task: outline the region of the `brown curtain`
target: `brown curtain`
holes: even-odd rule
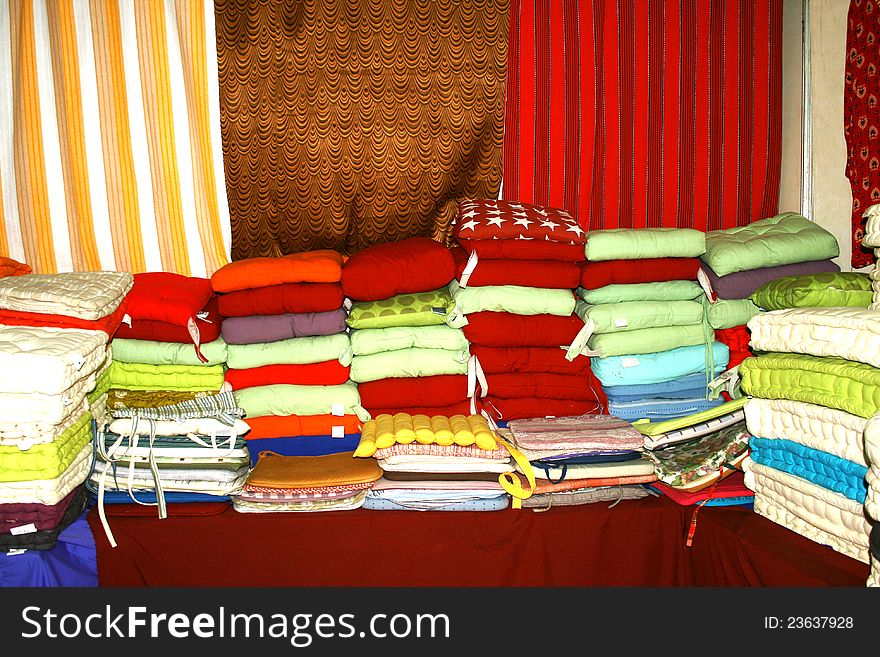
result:
[[[500,188],[509,1],[501,0],[215,0],[224,165],[231,218],[233,259],[284,254],[320,248],[334,248],[347,254],[373,244],[421,234],[445,241],[459,197],[496,196]]]

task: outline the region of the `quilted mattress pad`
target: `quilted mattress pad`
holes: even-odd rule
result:
[[[864,446],[868,464],[874,469],[880,471],[880,415],[870,418],[866,424],[864,431]]]
[[[862,437],[868,424],[867,419],[839,410],[813,404],[783,399],[767,399],[753,398],[746,402],[744,409],[748,429],[755,436],[785,439],[832,454],[863,466],[867,465]],[[880,444],[878,444],[878,457],[880,457]]]
[[[337,511],[354,510],[364,505],[366,491],[362,491],[353,495],[342,498],[310,500],[293,502],[287,501],[257,502],[235,497],[233,501],[233,507],[237,512],[244,513],[307,512]]]
[[[97,320],[115,311],[133,285],[134,279],[130,272],[76,272],[56,274],[33,274],[0,279],[0,308],[17,311],[58,314],[89,320]]]
[[[239,436],[249,431],[250,427],[241,419],[235,420],[234,425],[230,426],[215,418],[200,418],[173,420],[157,420],[152,423],[148,420],[141,418],[119,418],[112,421],[109,426],[109,431],[118,434],[128,436],[135,430],[142,436],[148,436],[152,433],[157,436],[170,436],[194,434],[209,437],[213,436],[221,438],[231,435]]]
[[[880,367],[880,315],[876,311],[852,307],[835,307],[831,308],[796,308],[772,311],[754,316],[747,325],[751,333],[750,345],[754,350],[806,354],[823,357],[838,357]]]
[[[0,418],[14,418],[14,424],[23,423],[42,423],[46,425],[58,425],[63,423],[81,408],[86,396],[96,385],[96,379],[95,374],[91,374],[78,381],[61,394],[49,395],[38,393],[0,393]]]
[[[67,509],[74,502],[74,498],[88,497],[87,493],[84,488],[80,487],[68,494],[65,498],[55,505],[11,503],[0,504],[0,534],[17,534],[28,529],[31,524],[36,531],[51,530],[60,524]],[[78,499],[80,504],[86,503]]]
[[[756,493],[755,507],[758,512],[769,505],[787,513],[777,515],[785,518],[790,524],[785,525],[810,538],[814,538],[808,532],[815,534],[817,530],[835,538],[845,550],[832,543],[835,548],[857,559],[867,562],[868,538],[871,529],[861,504],[798,477],[756,463],[749,458],[744,463],[746,485]]]
[[[0,372],[16,372],[15,376],[4,377],[1,386],[3,392],[26,393],[59,394],[70,388],[73,384],[99,369],[108,357],[107,334],[103,332],[77,329],[60,329],[52,327],[36,327],[0,325]]]
[[[880,369],[864,364],[838,358],[822,358],[808,355],[773,353],[748,358],[741,363],[742,389],[748,395],[768,399],[788,399],[835,408],[868,419],[880,410]]]
[[[34,446],[25,452],[14,446],[0,447],[0,482],[24,481],[56,478],[68,468],[85,446],[92,442],[92,418],[89,413],[80,417],[78,421],[72,425],[56,440],[52,442]]]
[[[96,414],[90,410],[90,404],[84,398],[80,403],[61,424],[57,424],[40,421],[34,422],[18,422],[11,418],[4,418],[4,420],[14,420],[0,422],[0,446],[16,446],[22,450],[27,450],[33,445],[44,444],[54,441],[85,414],[91,412],[94,418]]]
[[[870,517],[880,522],[880,469],[876,468],[868,469],[866,477],[867,491],[865,502],[865,508]]]
[[[111,369],[111,387],[132,390],[168,390],[219,391],[224,383],[224,365],[198,366],[174,365],[154,365],[113,361]]]
[[[83,492],[74,496],[66,507],[62,516],[57,524],[50,528],[22,534],[0,533],[0,551],[16,549],[35,550],[48,550],[55,547],[60,533],[80,516],[88,504],[88,496]]]
[[[83,483],[87,477],[92,466],[93,445],[89,442],[73,460],[68,468],[62,472],[59,477],[52,479],[6,482],[0,484],[0,504],[9,503],[32,503],[50,505],[56,504],[62,500],[77,486]]]
[[[215,495],[230,495],[240,490],[247,478],[248,467],[236,469],[206,468],[162,468],[158,470],[158,477],[164,491],[181,492],[193,491]],[[94,470],[90,476],[88,485],[91,490],[100,485],[102,474],[106,471],[105,485],[107,490],[154,490],[156,486],[154,474],[149,469],[131,468],[127,465],[117,467],[102,461],[96,461]]]
[[[880,248],[880,204],[875,204],[868,208],[864,215],[867,219],[866,223],[865,234],[862,240],[863,245],[870,248]]]

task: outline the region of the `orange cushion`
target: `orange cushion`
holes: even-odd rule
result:
[[[326,414],[322,415],[302,416],[295,415],[281,416],[263,416],[244,419],[251,429],[245,436],[246,440],[267,438],[326,435],[332,435],[332,426],[344,426],[344,434],[355,434],[361,431],[362,423],[356,415],[350,414],[339,416]]]
[[[32,273],[32,268],[28,265],[17,261],[5,256],[0,256],[0,277],[24,275]]]
[[[214,272],[210,280],[215,292],[223,293],[287,283],[338,283],[341,279],[344,256],[333,250],[317,250],[276,257],[261,257],[231,262]]]

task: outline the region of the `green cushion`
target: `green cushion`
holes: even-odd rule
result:
[[[708,264],[716,275],[721,276],[736,272],[808,261],[825,260],[839,256],[839,248],[836,238],[825,229],[797,213],[787,212],[743,226],[708,232],[706,239],[706,252],[701,259]]]
[[[714,303],[710,303],[704,296],[703,303],[707,309],[707,318],[710,326],[714,329],[726,329],[745,325],[753,317],[762,310],[748,299],[719,299]]]
[[[594,334],[588,342],[590,349],[598,353],[599,357],[620,356],[632,354],[646,354],[660,352],[682,347],[696,345],[711,342],[712,338],[701,324],[687,326],[671,326],[639,329],[614,333]]]
[[[831,307],[850,306],[867,308],[871,304],[873,295],[870,276],[866,273],[850,272],[829,272],[813,274],[786,276],[764,283],[749,297],[755,304],[767,310],[777,310],[791,308],[814,307]]]
[[[400,327],[354,330],[351,334],[351,346],[354,356],[366,355],[415,347],[417,348],[453,350],[468,349],[468,342],[462,330],[444,325],[440,326]]]
[[[124,363],[113,360],[110,370],[110,388],[117,388],[133,390],[161,390],[218,391],[224,383],[224,369],[222,365],[206,366],[166,365],[155,365],[136,363]]]
[[[455,304],[455,315],[463,315],[484,311],[505,312],[521,315],[529,315],[548,314],[560,316],[569,316],[574,311],[575,297],[572,291],[567,289],[552,289],[517,286],[489,286],[461,288],[456,280],[451,282],[450,288]]]
[[[343,384],[330,386],[278,384],[248,388],[234,392],[235,400],[249,418],[273,415],[277,416],[296,415],[320,415],[336,413],[355,414],[363,421],[370,419],[369,413],[362,407],[356,385],[350,381]]]
[[[239,345],[233,344],[228,345],[227,363],[229,368],[243,369],[275,364],[307,364],[338,360],[344,365],[348,364],[350,357],[350,338],[346,332],[334,335],[293,338],[267,343],[243,344]]]
[[[227,358],[227,346],[224,339],[220,337],[213,341],[201,344],[200,350],[204,357],[208,359],[207,364],[200,361],[196,353],[194,344],[188,343],[177,343],[118,338],[114,338],[112,342],[112,355],[114,360],[131,363],[143,363],[157,365],[181,365],[204,366],[216,365],[225,363]]]
[[[13,482],[57,479],[70,466],[85,446],[92,441],[92,415],[85,413],[52,442],[34,445],[24,452],[17,446],[0,446],[0,482]]]
[[[642,228],[636,229],[618,228],[588,231],[585,251],[587,260],[594,261],[672,257],[698,257],[706,251],[706,234],[698,230],[686,228]]]
[[[581,299],[591,304],[601,304],[634,301],[662,301],[693,300],[705,294],[699,284],[693,281],[668,281],[636,284],[613,284],[590,290],[583,288],[578,288],[578,293]]]
[[[697,301],[652,301],[626,302],[591,305],[581,300],[576,303],[575,313],[585,322],[593,321],[595,327],[593,332],[599,334],[660,327],[698,325],[703,322],[703,306]]]
[[[759,356],[747,358],[739,365],[742,378],[741,387],[744,393],[756,397],[768,399],[787,399],[834,408],[868,419],[880,411],[880,369],[864,364],[838,358],[772,352]]]
[[[455,304],[448,289],[442,288],[434,291],[411,294],[402,294],[383,300],[368,302],[357,302],[352,305],[346,321],[349,327],[359,329],[396,327],[401,326],[423,326],[444,324]]]
[[[640,420],[633,423],[634,428],[644,435],[651,436],[659,436],[663,434],[699,424],[731,413],[743,407],[748,400],[748,397],[741,397],[709,409],[683,417],[657,422],[651,422],[644,420]]]
[[[360,383],[389,378],[399,378],[422,377],[449,374],[467,374],[468,368],[469,349],[465,347],[457,350],[410,348],[361,356],[356,356],[352,359],[350,377],[352,381]]]

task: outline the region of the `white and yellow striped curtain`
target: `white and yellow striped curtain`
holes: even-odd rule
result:
[[[129,271],[167,271],[206,277],[228,261],[230,244],[229,214],[223,175],[213,0],[0,0],[0,253],[31,265],[35,272],[106,270]]]

